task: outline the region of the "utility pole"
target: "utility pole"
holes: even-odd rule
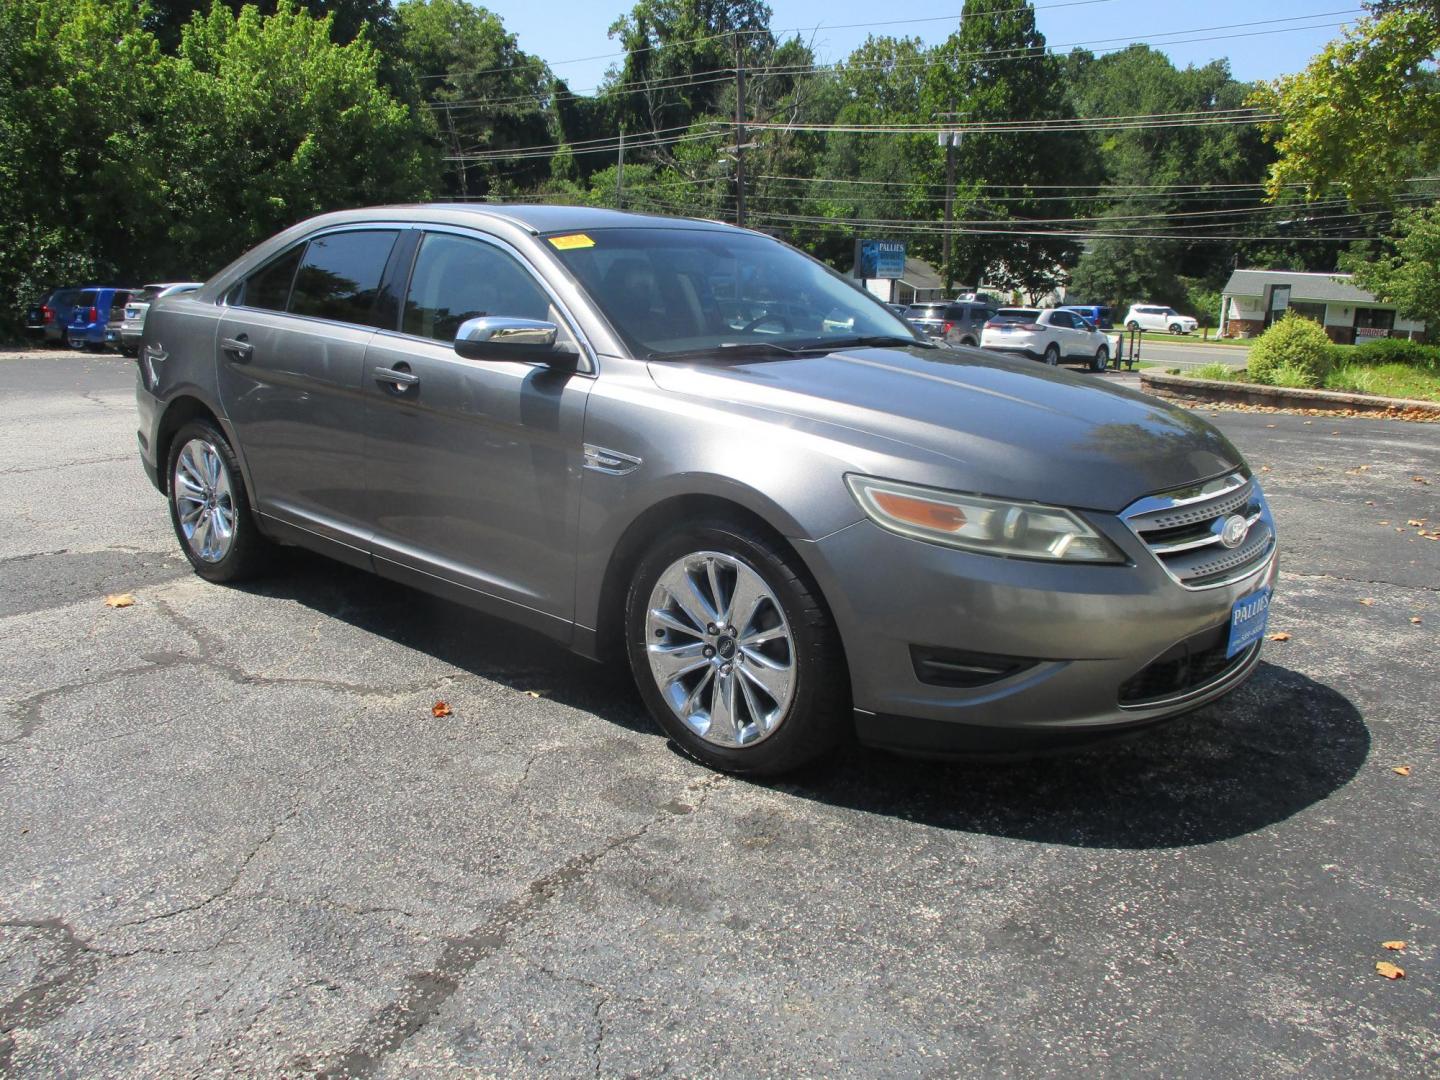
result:
[[[744,150],[746,139],[744,120],[745,116],[745,70],[744,66],[741,34],[737,31],[735,38],[736,56],[736,103],[735,126],[736,162],[735,178],[736,224],[740,227],[745,227],[745,189]]]
[[[624,157],[624,130],[622,125],[619,134],[616,179],[616,209],[623,209],[623,179]]]
[[[960,143],[962,132],[958,130],[940,132],[940,140],[945,148],[944,232],[942,239],[942,258],[944,285],[947,296],[953,289],[954,274],[952,257],[953,247],[952,225],[955,178],[955,152]],[[953,111],[942,115],[953,121],[960,115]]]

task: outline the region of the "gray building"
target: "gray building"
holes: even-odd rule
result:
[[[1425,323],[1401,318],[1394,306],[1385,304],[1353,283],[1350,275],[1247,269],[1234,271],[1222,292],[1220,336],[1245,339],[1259,334],[1289,309],[1319,321],[1334,342],[1352,344],[1381,337],[1423,338]]]

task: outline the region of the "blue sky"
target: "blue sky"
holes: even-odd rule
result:
[[[1096,52],[1122,46],[1127,41],[1149,41],[1166,51],[1179,66],[1227,57],[1237,78],[1247,80],[1270,78],[1302,69],[1313,54],[1341,32],[1337,23],[1353,22],[1360,14],[1359,0],[1207,0],[1203,3],[1157,2],[1153,0],[1038,0],[1037,21],[1051,46],[1085,43]],[[951,32],[964,0],[771,0],[776,30],[802,28],[823,62],[841,59],[870,34],[913,35],[933,44]],[[616,44],[605,35],[609,26],[630,4],[625,0],[529,0],[525,4],[496,0],[486,5],[499,14],[522,48],[547,60],[576,92],[596,87],[615,57],[566,62],[615,52]],[[1161,34],[1195,30],[1176,36],[1198,40],[1171,43]],[[1238,28],[1237,24],[1282,19],[1297,20]]]

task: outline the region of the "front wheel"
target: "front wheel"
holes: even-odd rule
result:
[[[238,581],[255,575],[264,564],[269,542],[258,530],[235,454],[222,433],[213,423],[201,420],[184,425],[172,440],[168,464],[168,491],[172,523],[183,552],[199,576],[216,583]]]
[[[1060,354],[1058,346],[1052,343],[1045,350],[1043,356],[1043,362],[1050,366],[1058,366]]]
[[[1172,335],[1180,335],[1184,333],[1183,328],[1179,323],[1172,324],[1169,328]]]
[[[1131,320],[1126,325],[1127,329],[1131,331],[1136,331],[1140,330],[1140,326],[1137,321]]]
[[[770,775],[794,769],[829,752],[849,730],[849,679],[838,634],[817,587],[794,554],[759,529],[746,524],[718,519],[681,526],[659,540],[639,564],[628,591],[625,616],[627,654],[641,696],[659,725],[688,755],[717,770],[753,775]]]
[[[1108,366],[1109,355],[1107,346],[1100,346],[1090,364],[1090,370],[1094,372],[1102,372],[1106,370]]]

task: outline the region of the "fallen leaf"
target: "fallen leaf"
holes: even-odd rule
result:
[[[431,710],[432,714],[435,718],[442,718],[451,715],[453,711],[446,701],[436,701],[433,705]]]
[[[530,690],[525,692],[529,696],[533,698],[538,698],[542,697],[542,693],[538,691]]]
[[[1411,773],[1411,767],[1408,765],[1400,765],[1398,766],[1392,767],[1392,771],[1396,774],[1403,777],[1408,777]]]
[[[1263,473],[1267,473],[1271,471],[1271,467],[1267,466],[1262,466],[1260,470]]]
[[[1424,485],[1429,486],[1430,482],[1428,479],[1418,475],[1411,477],[1412,481]]]
[[[1396,980],[1404,978],[1405,974],[1404,970],[1393,964],[1384,961],[1380,961],[1375,964],[1376,971],[1387,979]]]
[[[1289,641],[1292,638],[1290,634],[1282,631],[1269,635],[1269,640],[1279,642]]]
[[[131,606],[136,603],[135,597],[131,594],[127,593],[107,595],[104,599],[104,603],[111,608],[122,608]]]
[[[1267,424],[1266,427],[1269,428],[1274,428],[1278,426],[1275,424]]]
[[[1407,525],[1413,527],[1422,527],[1426,523],[1424,519],[1407,519]]]
[[[1382,947],[1391,951],[1403,951],[1406,947],[1406,941],[1398,940],[1387,941],[1382,943]]]
[[[1418,625],[1422,624],[1422,619],[1418,616],[1412,616],[1409,621],[1413,624]]]
[[[1382,520],[1377,523],[1382,526],[1388,526],[1391,524],[1389,520]]]
[[[1371,598],[1362,598],[1358,601],[1361,605],[1368,606],[1373,606],[1377,602]]]

